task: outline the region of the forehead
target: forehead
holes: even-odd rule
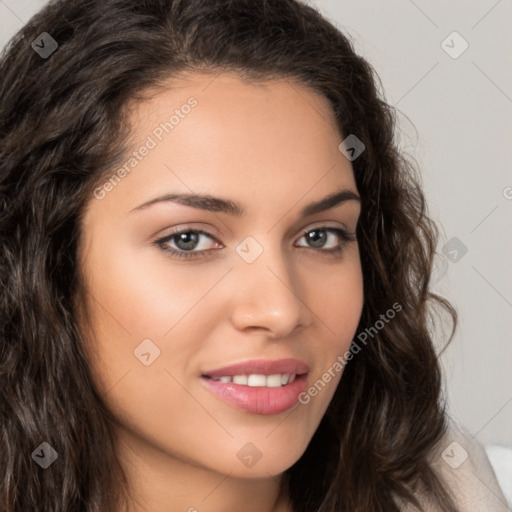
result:
[[[280,135],[275,144],[296,140],[297,144],[310,141],[306,148],[330,143],[341,136],[330,104],[325,96],[295,80],[285,78],[263,81],[249,81],[231,72],[218,74],[204,73],[187,73],[147,92],[147,100],[139,101],[132,105],[130,119],[133,134],[143,136],[154,129],[159,123],[171,120],[173,138],[179,138],[178,125],[194,126],[194,130],[200,130],[202,138],[228,135],[234,144],[243,141],[255,146],[274,135]],[[196,104],[192,109],[187,106],[192,101]]]
[[[278,201],[284,191],[297,200],[316,187],[322,188],[314,196],[340,188],[355,187],[351,164],[338,149],[342,138],[329,102],[325,97],[302,84],[286,79],[252,83],[244,80],[234,73],[211,74],[203,73],[190,73],[149,92],[145,100],[133,104],[130,109],[129,120],[131,128],[128,174],[110,195],[112,200],[121,187],[131,203],[140,202],[140,197],[171,190],[185,192],[219,193],[227,189],[235,193],[245,201],[265,200]]]

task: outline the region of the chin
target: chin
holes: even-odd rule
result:
[[[307,443],[299,443],[290,436],[288,440],[293,441],[288,445],[284,444],[280,438],[273,439],[271,435],[264,443],[259,443],[256,447],[256,443],[246,442],[237,452],[235,458],[229,457],[224,458],[227,462],[219,472],[238,478],[266,478],[281,475],[298,461],[305,451],[307,447]]]

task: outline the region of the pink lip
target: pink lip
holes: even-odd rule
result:
[[[299,395],[305,391],[307,375],[304,374],[296,377],[292,383],[278,388],[258,387],[253,387],[231,383],[224,383],[207,378],[202,377],[202,382],[218,397],[229,404],[246,411],[256,414],[266,415],[277,414],[287,410],[297,404]]]
[[[253,374],[266,375],[266,376],[280,373],[283,374],[303,374],[309,372],[309,367],[305,362],[295,359],[267,360],[260,359],[258,360],[251,360],[227,366],[222,368],[204,372],[203,375],[216,378],[224,376],[244,375]]]
[[[305,391],[307,384],[307,373],[310,367],[305,363],[295,359],[283,359],[274,361],[264,360],[254,360],[232,365],[219,369],[206,372],[202,375],[201,380],[212,393],[225,402],[240,409],[256,414],[268,415],[280,413],[289,409],[297,404],[299,395]],[[268,387],[252,387],[238,384],[215,381],[210,377],[216,377],[255,374],[263,375],[284,374],[296,374],[295,380],[291,383],[284,386],[274,388]]]

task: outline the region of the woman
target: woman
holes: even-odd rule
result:
[[[502,497],[485,456],[448,422],[443,406],[439,365],[427,324],[435,304],[457,319],[450,303],[428,291],[437,231],[428,216],[415,171],[393,145],[394,113],[377,92],[373,70],[353,50],[345,36],[310,7],[293,0],[121,0],[68,0],[49,4],[14,37],[1,62],[0,168],[2,254],[1,363],[3,470],[0,495],[2,511],[92,511],[313,511],[482,510],[502,510]],[[487,477],[484,495],[464,478],[474,475]]]

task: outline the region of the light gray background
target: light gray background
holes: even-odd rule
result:
[[[451,344],[442,356],[451,414],[482,442],[512,444],[512,187],[505,198],[504,189],[512,186],[512,30],[512,0],[444,1],[378,0],[314,0],[310,2],[353,38],[356,49],[369,60],[381,78],[388,102],[398,109],[404,150],[416,158],[420,166],[431,214],[441,230],[439,269],[447,268],[433,288],[452,302],[459,314],[459,327]],[[454,60],[440,44],[455,30],[468,42],[468,49]],[[453,237],[457,237],[469,250],[454,264],[442,255],[442,247]],[[445,44],[456,46],[451,37]]]
[[[414,156],[420,166],[431,214],[441,228],[439,270],[446,269],[445,275],[437,272],[435,290],[451,300],[459,313],[459,327],[452,343],[442,356],[451,414],[482,442],[512,444],[512,190],[511,155],[512,137],[512,69],[510,56],[512,47],[512,0],[441,1],[411,0],[308,0],[352,38],[357,51],[372,64],[381,78],[387,101],[398,108],[403,150]],[[4,46],[8,40],[45,2],[34,0],[0,0],[0,47]],[[441,44],[455,30],[470,46],[455,60],[447,54]],[[455,236],[469,249],[455,264],[442,254],[443,245]],[[446,40],[453,53],[461,48],[461,41],[453,38]]]

